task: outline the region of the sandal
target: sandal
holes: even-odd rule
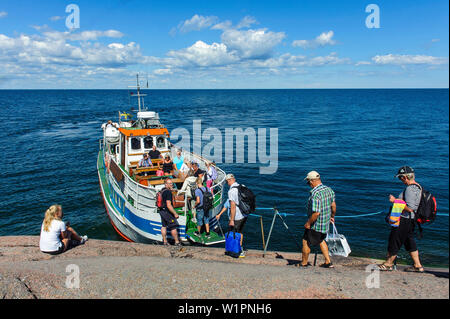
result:
[[[169,246],[171,245],[167,242],[164,242],[163,245],[165,246]]]
[[[394,269],[394,267],[393,266],[389,266],[383,263],[383,264],[378,265],[379,270],[382,271],[393,271]]]
[[[305,265],[304,266],[301,262],[297,264],[295,264],[295,267],[302,268],[304,268],[312,266],[313,265],[309,262]]]
[[[326,268],[334,268],[334,265],[330,262],[331,263],[326,264],[328,263],[324,263],[320,265],[319,266],[319,267]]]
[[[408,272],[415,272],[422,273],[424,272],[424,268],[422,267],[421,267],[412,266],[407,268],[403,271]]]

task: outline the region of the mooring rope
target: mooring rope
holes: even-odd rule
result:
[[[334,217],[336,218],[353,218],[369,216],[380,214],[384,212],[385,211],[379,211],[379,212],[363,214],[353,215],[338,215]],[[277,212],[281,215],[285,217],[288,216],[307,216],[303,214],[301,215],[291,213],[287,213]],[[255,208],[258,210],[274,210],[274,208],[268,208],[263,207],[259,208]],[[249,215],[256,216],[261,216],[259,215],[251,214]]]
[[[381,214],[385,212],[386,211],[378,211],[380,212],[362,214],[352,215],[336,215],[335,218],[354,218],[370,216]],[[300,215],[291,213],[287,213],[277,212],[284,217],[289,216],[307,216],[303,214]],[[255,209],[260,210],[274,210],[274,208],[262,207],[258,207]],[[449,214],[443,213],[438,213],[437,216],[449,216]],[[261,215],[251,214],[249,215],[254,216],[261,217]]]
[[[264,251],[263,256],[265,256],[274,224],[277,215],[281,220],[283,224],[298,246],[298,242],[293,234],[292,234],[287,225],[281,216],[285,217],[290,216],[307,216],[304,214],[301,215],[292,213],[285,213],[279,212],[277,208],[261,207],[257,207],[256,210],[268,210],[275,211],[273,218],[272,223],[267,240],[267,243],[264,242],[264,234],[263,237],[263,245]],[[385,211],[377,211],[379,212],[361,214],[349,215],[338,215],[334,217],[340,219],[349,218],[355,218],[371,216],[378,215],[387,212]],[[249,216],[253,216],[261,218],[261,223],[262,235],[263,233],[263,227],[262,222],[263,216],[258,214],[249,214]],[[450,216],[446,213],[436,214],[439,216]]]

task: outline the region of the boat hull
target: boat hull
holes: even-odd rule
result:
[[[148,244],[158,242],[162,242],[161,227],[161,219],[159,213],[153,211],[145,212],[145,214],[136,212],[136,210],[129,202],[125,200],[123,195],[117,187],[109,181],[113,177],[109,175],[105,166],[104,156],[101,150],[98,156],[97,168],[100,188],[105,208],[111,223],[116,232],[126,241]],[[179,225],[178,229],[178,233],[181,241],[186,242],[191,238],[186,232],[186,216],[181,216],[178,220]],[[210,225],[211,229],[215,229],[218,225],[218,220],[214,217],[220,207],[216,207],[210,219]],[[168,231],[167,236],[169,240],[173,238]],[[217,242],[223,242],[222,240]]]

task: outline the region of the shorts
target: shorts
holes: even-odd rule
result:
[[[57,251],[53,251],[47,252],[49,251],[43,251],[41,252],[46,253],[52,255],[57,255],[63,252],[64,250],[64,245],[61,241],[61,245]]]
[[[237,232],[242,234],[243,233],[243,229],[247,220],[247,217],[244,218],[239,220],[235,220],[234,222],[234,226],[233,231]]]
[[[414,237],[414,230],[415,224],[414,219],[407,218],[401,217],[399,227],[392,227],[389,237],[388,244],[388,251],[390,255],[397,255],[398,252],[403,245],[408,252],[413,252],[417,250],[416,243]]]
[[[205,212],[203,209],[199,208],[197,208],[196,213],[197,225],[201,227],[202,226],[205,224],[208,224],[209,226],[209,211]]]
[[[326,234],[319,232],[316,231],[312,229],[305,229],[304,235],[303,238],[307,243],[309,247],[319,245],[321,244],[324,239],[325,241],[326,235]]]
[[[170,231],[177,228],[179,225],[177,219],[169,212],[165,210],[160,210],[159,212],[161,217],[161,221],[162,227],[164,227],[168,229]]]

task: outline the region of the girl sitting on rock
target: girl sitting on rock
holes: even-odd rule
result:
[[[61,205],[53,205],[47,209],[41,229],[40,240],[40,249],[42,252],[54,255],[59,254],[67,250],[80,244],[84,244],[88,239],[87,235],[80,237],[70,226],[69,222],[65,223],[62,221],[63,213]]]

